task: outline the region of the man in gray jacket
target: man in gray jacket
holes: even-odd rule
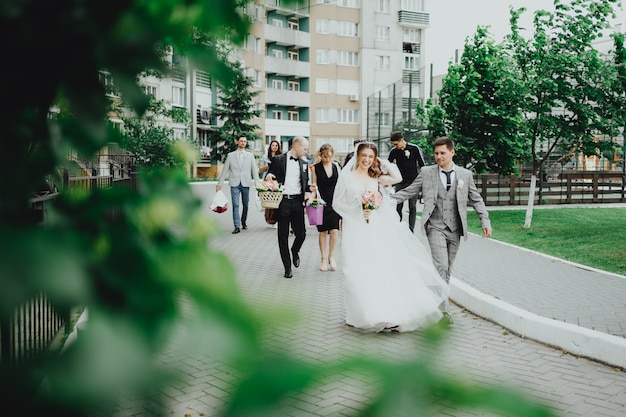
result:
[[[233,234],[240,233],[241,229],[247,229],[246,219],[247,220],[249,197],[249,187],[253,184],[258,185],[259,181],[258,174],[258,169],[254,155],[250,152],[246,151],[247,140],[245,136],[240,136],[237,140],[237,150],[229,153],[224,164],[218,183],[215,190],[219,192],[224,184],[225,177],[228,176],[231,193],[232,213],[234,227]],[[239,208],[239,201],[241,197],[243,209],[240,217]]]
[[[424,166],[414,181],[405,188],[391,196],[401,202],[418,195],[422,192],[424,204],[421,220],[421,224],[428,238],[434,265],[443,279],[449,283],[452,266],[459,247],[461,235],[466,240],[468,235],[467,228],[467,206],[471,205],[481,222],[484,236],[488,238],[492,233],[491,225],[485,204],[474,182],[472,172],[464,168],[455,165],[453,161],[454,152],[454,143],[449,137],[440,137],[434,141],[432,145],[437,165]]]

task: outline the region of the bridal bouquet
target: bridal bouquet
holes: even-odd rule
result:
[[[363,210],[372,210],[377,209],[380,205],[382,201],[382,197],[381,193],[377,191],[365,190],[361,196],[361,201]],[[365,222],[369,223],[369,219],[367,217]]]

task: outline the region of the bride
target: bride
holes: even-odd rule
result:
[[[397,167],[388,161],[378,158],[376,144],[362,141],[357,147],[355,155],[341,172],[334,194],[333,207],[343,218],[342,243],[345,284],[346,324],[370,331],[394,330],[402,332],[416,330],[437,322],[443,317],[440,306],[445,305],[448,294],[448,287],[434,267],[427,250],[413,233],[399,221],[395,201],[390,196],[392,185],[401,181],[401,175]]]

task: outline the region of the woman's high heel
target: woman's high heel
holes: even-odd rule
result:
[[[325,272],[327,271],[327,262],[325,258],[322,258],[321,260],[320,271]]]
[[[337,267],[333,257],[329,257],[329,269],[332,271],[336,271]]]

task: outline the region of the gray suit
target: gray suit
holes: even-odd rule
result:
[[[258,175],[258,167],[254,155],[250,152],[244,150],[241,158],[240,151],[236,150],[228,154],[225,162],[218,182],[218,186],[223,187],[226,176],[228,176],[231,189],[231,195],[233,222],[236,229],[240,228],[242,224],[246,227],[249,197],[249,188],[253,183],[257,186],[259,182]],[[241,217],[239,213],[239,204],[240,194],[243,207]]]
[[[467,206],[471,205],[479,218],[483,228],[491,228],[489,217],[485,204],[474,182],[472,172],[462,167],[454,166],[455,178],[449,191],[447,191],[441,180],[440,175],[441,168],[437,165],[424,166],[417,177],[411,184],[391,196],[399,201],[404,201],[422,193],[424,204],[421,220],[422,229],[427,234],[434,264],[444,280],[449,281],[453,262],[459,247],[461,235],[466,240],[468,235],[467,228]]]

